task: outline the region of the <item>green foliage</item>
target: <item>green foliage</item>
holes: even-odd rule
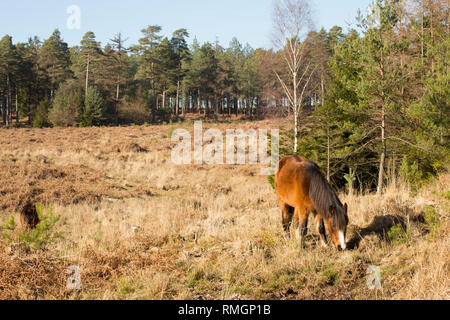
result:
[[[347,182],[347,187],[350,193],[353,189],[353,187],[355,180],[356,182],[356,177],[355,172],[351,167],[349,170],[349,173],[344,176],[344,178]]]
[[[34,116],[33,123],[33,127],[36,128],[41,128],[45,127],[49,125],[48,117],[48,113],[51,105],[49,101],[47,100],[43,100],[39,105]]]
[[[449,38],[444,24],[434,21],[434,40],[440,36],[441,41],[434,41],[430,33],[423,39],[407,36],[419,33],[414,21],[398,34],[399,24],[406,16],[415,20],[414,14],[402,8],[400,2],[391,2],[376,0],[374,4],[380,14],[379,24],[373,25],[373,15],[358,15],[358,25],[363,33],[350,30],[346,35],[338,30],[330,30],[324,41],[331,55],[328,62],[328,77],[325,86],[325,103],[318,106],[302,130],[299,151],[303,155],[317,162],[322,168],[326,168],[329,155],[331,180],[338,185],[348,182],[341,179],[350,168],[357,170],[364,187],[374,188],[378,184],[377,177],[380,166],[382,146],[380,125],[383,113],[387,148],[386,153],[385,171],[402,177],[417,189],[432,177],[445,170],[449,163],[448,126],[449,119],[444,110],[449,104],[449,76],[444,61],[448,61]],[[446,15],[437,7],[426,7],[426,12],[435,16]],[[424,48],[423,57],[418,59],[420,53],[413,48]],[[409,59],[410,63],[404,63],[405,59]]]
[[[134,293],[138,290],[143,288],[143,286],[141,282],[135,279],[121,276],[118,280],[117,285],[120,297],[123,299],[125,299],[130,295]]]
[[[276,189],[275,184],[275,176],[268,176],[268,178],[267,178],[269,183],[274,190]]]
[[[433,238],[438,234],[438,230],[441,226],[441,222],[435,208],[431,207],[432,206],[427,206],[424,210],[425,214],[424,218],[428,230],[430,233],[428,237]]]
[[[450,200],[450,191],[447,191],[440,194],[441,199],[442,198],[446,200]]]
[[[99,244],[100,244],[102,240],[103,236],[102,226],[102,222],[100,221],[98,221],[96,234],[95,235],[94,239],[98,245]]]
[[[10,234],[11,233],[15,230],[17,225],[16,224],[14,218],[14,216],[10,216],[10,217],[6,222],[2,224],[3,229],[5,230],[2,234],[4,238],[11,242],[12,240],[12,238]]]
[[[205,272],[202,270],[195,268],[189,273],[187,280],[187,285],[188,287],[193,289],[194,288],[205,278]]]
[[[172,125],[169,129],[168,135],[168,139],[172,139],[173,134],[175,130],[175,127],[173,126]]]
[[[13,215],[2,227],[5,229],[2,236],[10,242],[18,242],[27,250],[33,249],[36,250],[44,250],[49,244],[62,237],[62,233],[54,231],[55,224],[59,221],[60,217],[59,215],[53,215],[53,211],[52,208],[45,208],[42,204],[36,203],[36,210],[40,220],[39,224],[32,230],[25,230],[20,233],[15,233],[16,225]]]
[[[97,78],[102,73],[101,69],[102,67],[100,61],[101,52],[100,43],[96,41],[96,37],[94,33],[90,31],[84,34],[79,46],[71,48],[71,69],[77,79],[83,80],[83,88],[86,81],[86,77],[88,76],[88,81],[89,83]],[[89,68],[89,73],[87,72]]]
[[[45,71],[46,75],[49,79],[50,85],[50,90],[53,91],[70,76],[70,56],[68,46],[62,39],[60,32],[57,28],[50,37],[43,44],[38,56],[38,63],[40,68]]]
[[[339,275],[335,268],[332,264],[329,264],[322,270],[320,274],[321,278],[320,282],[324,285],[335,286],[338,284],[339,279]]]
[[[105,102],[99,90],[95,87],[89,87],[87,93],[85,97],[85,104],[84,102],[85,108],[82,117],[82,125],[88,127],[94,125],[100,125],[104,121],[106,117],[105,112]]]
[[[391,242],[392,244],[397,245],[403,244],[408,242],[411,236],[410,230],[407,227],[405,231],[405,228],[400,224],[398,224],[394,226],[388,231],[388,238]]]
[[[425,168],[421,167],[417,161],[408,161],[408,157],[406,155],[402,161],[401,166],[399,172],[399,176],[403,178],[416,190],[417,190],[432,178],[430,170],[425,170]]]
[[[77,84],[72,81],[68,81],[63,83],[56,92],[53,102],[53,106],[49,112],[49,121],[55,126],[63,127],[72,126],[76,124],[79,115],[83,107],[82,94],[81,88]]]

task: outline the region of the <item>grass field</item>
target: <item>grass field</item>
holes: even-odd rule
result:
[[[192,123],[145,127],[42,129],[0,129],[0,222],[5,224],[13,213],[18,224],[18,212],[26,201],[42,202],[60,217],[54,228],[62,236],[51,241],[44,250],[26,250],[17,239],[23,231],[19,225],[14,231],[0,230],[12,236],[12,242],[0,236],[0,299],[450,299],[449,248],[450,175],[443,175],[416,193],[404,185],[390,186],[381,197],[371,194],[341,195],[341,200],[348,203],[350,223],[348,238],[352,250],[337,252],[333,247],[321,248],[312,219],[305,249],[301,248],[296,239],[286,239],[282,231],[281,216],[274,191],[265,176],[259,176],[259,166],[174,166],[171,161],[171,133],[178,127],[192,128]],[[269,121],[203,125],[221,128],[269,128],[280,125]],[[79,266],[81,271],[81,290],[69,290],[66,285],[68,266]],[[382,290],[374,291],[368,288],[366,270],[372,265],[380,268]]]

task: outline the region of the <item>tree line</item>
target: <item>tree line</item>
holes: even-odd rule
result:
[[[30,38],[27,43],[13,44],[11,36],[7,35],[0,40],[0,100],[3,125],[10,125],[24,117],[35,127],[51,126],[94,125],[117,125],[121,123],[142,123],[146,121],[152,123],[171,117],[176,119],[188,113],[201,113],[216,120],[219,114],[257,116],[260,110],[263,87],[261,73],[265,72],[266,51],[261,49],[255,50],[248,45],[243,46],[235,37],[226,49],[217,42],[200,44],[195,38],[191,47],[186,43],[189,36],[187,29],[176,30],[170,38],[161,36],[162,28],[155,25],[142,29],[142,37],[136,45],[127,46],[123,34],[118,34],[103,48],[93,32],[87,32],[78,46],[69,47],[62,39],[59,30],[55,30],[51,36],[42,43],[38,37]]]
[[[275,24],[294,21],[292,14],[299,14],[299,24],[292,30],[307,30],[304,34],[282,34],[276,47],[268,50],[241,44],[235,37],[225,49],[219,42],[202,44],[195,40],[188,46],[189,32],[185,29],[176,30],[168,37],[163,37],[161,26],[153,25],[143,29],[138,44],[130,45],[122,34],[117,34],[103,47],[92,32],[86,33],[78,46],[69,47],[57,29],[43,42],[37,37],[30,38],[27,43],[15,43],[8,34],[0,40],[0,107],[3,126],[10,126],[24,118],[34,127],[55,126],[81,126],[155,123],[172,119],[177,120],[192,112],[217,120],[219,116],[244,115],[251,119],[275,115],[292,119],[294,129],[283,131],[284,152],[302,154],[319,163],[326,171],[329,180],[336,184],[374,188],[381,192],[386,181],[401,176],[414,183],[426,180],[444,169],[448,163],[449,91],[449,3],[444,0],[375,0],[372,13],[359,15],[357,28],[346,32],[340,27],[315,31],[308,27],[310,23],[308,12],[277,9]],[[296,3],[303,8],[307,0],[284,0],[285,3]]]

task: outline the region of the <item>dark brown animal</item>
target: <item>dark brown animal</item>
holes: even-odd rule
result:
[[[301,229],[301,237],[302,245],[307,232],[309,215],[313,213],[315,217],[319,233],[323,244],[327,245],[325,226],[325,222],[332,240],[339,250],[345,250],[347,246],[345,239],[348,222],[348,210],[347,203],[343,206],[337,195],[320,170],[320,168],[313,162],[299,156],[291,156],[282,159],[279,164],[275,179],[276,190],[282,214],[284,231],[288,232],[291,225],[297,229],[299,225]]]
[[[29,229],[35,229],[37,225],[40,221],[35,205],[29,203],[25,205],[20,214],[20,219],[22,227]]]

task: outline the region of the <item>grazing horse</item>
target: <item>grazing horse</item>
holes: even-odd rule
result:
[[[291,224],[298,229],[298,223],[301,228],[301,237],[302,245],[307,232],[309,215],[313,213],[315,217],[322,244],[326,246],[327,242],[325,228],[325,222],[329,233],[333,242],[339,250],[345,250],[347,246],[345,239],[348,222],[348,210],[347,203],[343,206],[336,193],[321,172],[319,167],[314,163],[302,157],[296,156],[290,156],[282,159],[279,163],[275,179],[276,191],[282,213],[284,230],[288,233]]]
[[[29,229],[35,229],[38,224],[40,221],[36,208],[34,204],[29,203],[25,205],[20,214],[20,219],[22,227]]]

